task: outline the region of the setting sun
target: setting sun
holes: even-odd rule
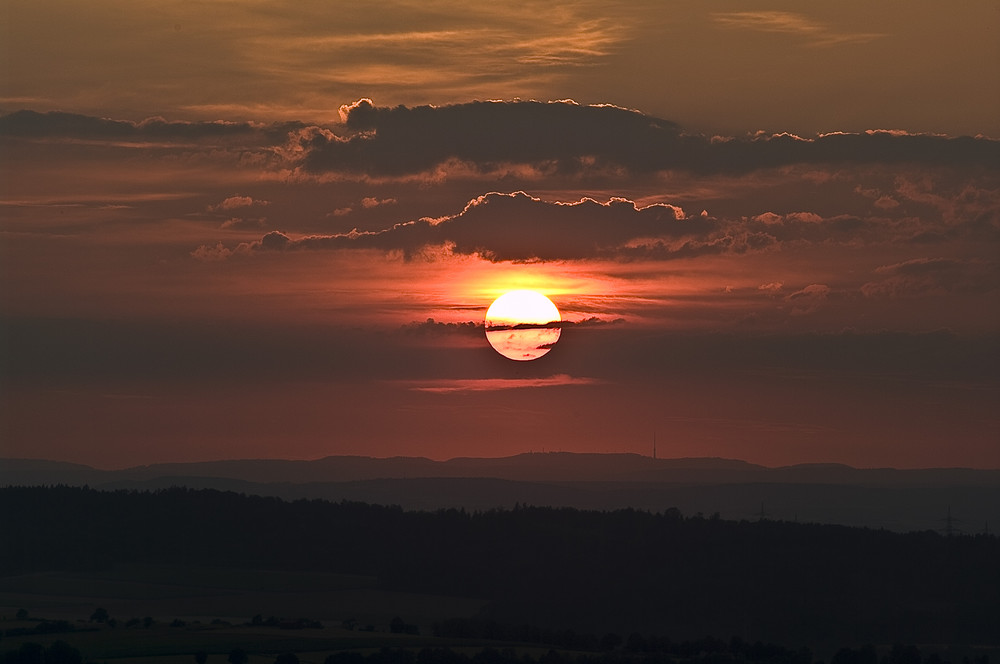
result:
[[[511,359],[520,361],[533,360],[544,356],[558,340],[561,332],[560,328],[548,324],[561,322],[561,316],[556,306],[543,294],[530,290],[514,290],[506,293],[495,300],[486,313],[485,324],[487,340],[497,352]]]

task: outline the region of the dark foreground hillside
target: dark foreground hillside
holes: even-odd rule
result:
[[[385,589],[489,599],[477,624],[530,625],[588,633],[651,634],[679,640],[711,636],[796,645],[846,645],[906,643],[1000,645],[1000,539],[987,535],[946,537],[930,532],[902,534],[864,529],[770,521],[740,522],[684,517],[674,510],[656,514],[631,510],[600,512],[530,507],[470,514],[461,511],[417,512],[358,503],[294,502],[208,490],[173,489],[154,492],[106,492],[70,487],[0,489],[0,569],[5,576],[55,569],[95,569],[119,563],[156,562],[277,570],[324,571],[377,576]]]

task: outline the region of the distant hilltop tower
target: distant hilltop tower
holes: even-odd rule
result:
[[[947,537],[951,538],[957,533],[961,532],[955,524],[962,523],[962,520],[952,517],[950,504],[947,508],[947,515],[945,519],[945,533]]]

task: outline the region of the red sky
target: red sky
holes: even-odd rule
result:
[[[654,430],[660,456],[726,456],[771,465],[830,461],[862,466],[999,466],[1000,170],[999,12],[988,2],[967,2],[943,15],[936,3],[770,3],[524,3],[502,13],[458,3],[383,3],[382,12],[339,3],[161,3],[154,9],[100,0],[89,4],[12,2],[2,21],[6,47],[0,102],[0,311],[4,346],[0,391],[0,456],[60,459],[113,468],[154,462],[244,457],[316,458],[328,455],[499,456],[534,450],[649,453]],[[505,360],[487,345],[481,320],[493,298],[516,287],[540,289],[570,321],[552,352],[529,364]]]

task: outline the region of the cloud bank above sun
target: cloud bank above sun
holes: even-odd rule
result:
[[[292,121],[279,123],[135,121],[24,111],[0,116],[0,134],[20,166],[9,178],[20,198],[8,201],[9,231],[86,234],[92,228],[141,245],[170,241],[182,262],[231,264],[216,274],[254,272],[253,260],[282,264],[289,280],[321,263],[352,265],[388,260],[385,276],[454,263],[470,275],[498,266],[575,264],[572,272],[627,282],[627,312],[580,301],[580,320],[593,312],[609,318],[655,316],[656,306],[634,308],[645,298],[659,303],[658,281],[664,272],[688,275],[672,286],[674,296],[705,293],[704,307],[734,320],[768,320],[774,311],[798,318],[796,325],[821,312],[886,302],[952,297],[947,327],[989,327],[995,323],[974,301],[998,288],[997,238],[1000,226],[1000,142],[986,138],[956,138],[880,130],[801,137],[789,134],[718,137],[687,133],[675,123],[612,105],[589,106],[570,102],[475,102],[448,106],[380,107],[366,99],[341,106],[342,122],[323,127]],[[45,182],[54,159],[81,166],[54,197]],[[887,325],[897,313],[888,310],[864,320],[864,326]],[[915,317],[928,329],[937,309],[928,308]],[[59,208],[59,216],[36,221],[38,213]],[[176,227],[172,233],[147,235],[163,225]],[[264,290],[294,288],[272,280]],[[854,314],[847,325],[863,324]]]

